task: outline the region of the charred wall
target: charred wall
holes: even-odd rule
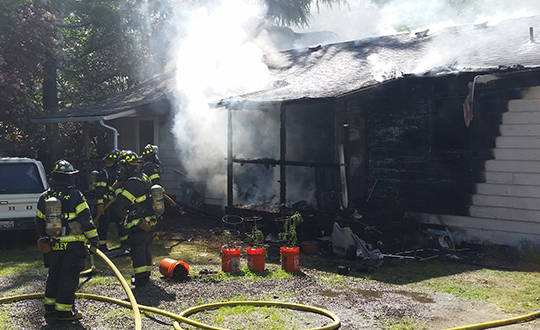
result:
[[[338,121],[349,123],[349,129],[363,131],[362,135],[350,140],[348,163],[350,195],[354,207],[376,214],[398,215],[405,211],[454,214],[466,214],[474,184],[481,176],[483,160],[490,157],[489,151],[498,132],[501,115],[509,95],[494,96],[492,92],[483,92],[478,97],[473,124],[470,128],[466,128],[463,117],[463,103],[469,91],[467,85],[474,77],[473,73],[433,78],[412,77],[402,79],[344,98],[338,112]]]

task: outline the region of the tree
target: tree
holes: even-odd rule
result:
[[[345,4],[347,0],[297,0],[293,1],[287,0],[264,0],[268,8],[268,17],[280,25],[284,25],[288,26],[293,25],[304,26],[309,23],[309,16],[312,8],[314,5],[318,9],[320,5],[324,5],[328,6]]]
[[[30,123],[30,118],[43,112],[103,100],[128,88],[162,70],[166,61],[167,38],[162,36],[174,31],[172,19],[174,0],[157,0],[144,2],[139,0],[0,0],[0,113],[0,152],[11,155],[36,156],[39,148],[43,147],[45,131],[41,125],[37,126]],[[339,4],[345,0],[265,0],[268,7],[268,17],[278,24],[287,25],[306,25],[309,19],[309,12],[313,6]],[[49,139],[63,146],[81,146],[82,124],[60,124],[58,133]],[[61,148],[65,157],[79,157],[80,149]],[[103,132],[96,125],[88,127],[90,136],[102,136]]]
[[[9,155],[19,155],[36,156],[38,146],[43,146],[45,132],[30,123],[30,118],[42,112],[101,100],[122,91],[155,72],[163,58],[152,54],[148,47],[152,33],[166,14],[154,15],[151,24],[141,25],[141,19],[148,21],[138,5],[139,1],[121,0],[93,1],[71,0],[0,0],[0,105],[0,151]],[[81,124],[61,124],[59,133],[55,133],[54,143],[69,146],[81,145],[77,139],[81,136]],[[78,149],[74,148],[62,156],[77,156]],[[158,10],[166,10],[164,6],[158,6]],[[94,129],[95,136],[101,133]]]
[[[55,41],[52,37],[53,23],[49,14],[30,0],[2,0],[0,4],[0,111],[0,152],[3,148],[6,153],[14,155],[28,154],[29,151],[35,154],[36,148],[42,141],[39,137],[41,132],[31,132],[28,124],[32,115],[39,111],[42,99],[41,84],[43,73],[43,64],[48,56],[55,46]]]

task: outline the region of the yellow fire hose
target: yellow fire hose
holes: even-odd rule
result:
[[[245,305],[258,306],[274,306],[282,308],[289,308],[302,311],[317,313],[328,317],[332,319],[332,323],[324,326],[310,329],[311,330],[325,330],[336,329],[340,327],[340,319],[336,315],[329,311],[324,309],[305,305],[274,301],[237,301],[221,302],[202,305],[190,308],[184,311],[179,314],[175,314],[164,310],[148,306],[140,305],[137,303],[129,286],[119,271],[106,255],[99,250],[96,250],[96,254],[107,263],[107,264],[113,271],[128,296],[130,302],[104,296],[87,293],[76,293],[77,297],[113,303],[126,307],[131,307],[134,313],[135,329],[141,329],[141,321],[140,310],[147,311],[169,317],[176,320],[173,324],[175,329],[181,329],[178,321],[204,329],[221,330],[227,330],[225,329],[208,325],[189,319],[188,316],[206,310],[216,309],[227,306]],[[506,319],[452,328],[447,330],[463,330],[484,329],[528,321],[540,317],[540,311]],[[37,299],[45,297],[43,293],[34,293],[0,298],[0,304],[8,303],[28,299]]]
[[[530,321],[539,317],[540,317],[540,311],[510,318],[493,321],[464,326],[457,327],[446,329],[449,330],[472,330],[485,329],[502,326],[517,323],[523,322]]]
[[[129,286],[117,268],[104,253],[96,248],[96,254],[107,263],[107,264],[113,271],[129,298],[129,302],[109,297],[87,293],[75,293],[76,297],[96,300],[113,303],[126,307],[131,307],[134,313],[135,329],[140,330],[142,325],[140,310],[147,311],[172,318],[176,320],[173,325],[175,329],[181,329],[177,321],[195,326],[203,329],[222,330],[226,329],[204,324],[190,319],[186,316],[205,310],[217,309],[225,306],[238,305],[267,306],[275,306],[283,308],[290,308],[298,310],[316,313],[327,316],[333,320],[331,324],[321,327],[309,329],[312,330],[327,330],[340,328],[340,319],[334,314],[324,309],[311,306],[289,303],[273,301],[235,301],[215,303],[197,306],[183,311],[180,315],[156,308],[138,304]],[[0,298],[0,304],[8,303],[28,299],[38,299],[44,297],[44,293],[33,293]]]

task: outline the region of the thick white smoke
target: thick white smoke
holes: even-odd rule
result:
[[[226,145],[227,113],[225,109],[217,109],[209,106],[221,99],[268,87],[270,75],[267,67],[263,62],[263,52],[253,40],[256,31],[265,14],[265,9],[259,1],[234,1],[220,0],[207,3],[203,6],[178,7],[178,32],[171,58],[176,68],[177,102],[175,121],[173,131],[181,151],[181,160],[189,174],[194,179],[207,182],[209,189],[213,189],[215,193],[222,195],[225,188]],[[249,141],[246,130],[235,128],[235,140]]]
[[[534,0],[386,0],[349,0],[345,6],[322,7],[318,10],[313,9],[310,24],[304,31],[330,31],[337,34],[335,41],[355,40],[369,37],[394,34],[407,31],[429,28],[432,32],[445,27],[454,26],[463,24],[488,22],[493,25],[505,19],[536,15],[540,14],[540,1]]]

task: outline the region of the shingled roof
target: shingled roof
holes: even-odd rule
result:
[[[163,109],[159,107],[151,107],[150,105],[168,101],[174,90],[174,71],[158,75],[122,92],[111,98],[98,102],[86,105],[64,109],[54,114],[34,118],[33,121],[43,123],[52,122],[75,121],[85,121],[108,120],[120,117],[142,115],[160,115],[164,114]]]
[[[492,26],[488,24],[472,25],[445,28],[433,33],[407,33],[282,52],[274,56],[267,56],[268,64],[273,74],[275,88],[243,95],[241,99],[252,102],[285,101],[310,98],[324,98],[337,97],[346,93],[379,84],[386,81],[409,75],[434,76],[462,72],[490,72],[508,69],[508,67],[529,68],[540,66],[540,43],[530,41],[529,26],[540,32],[540,17],[530,17],[504,21]]]
[[[410,75],[435,76],[463,72],[496,72],[513,67],[519,69],[540,67],[540,42],[530,41],[529,28],[533,27],[535,31],[540,31],[540,17],[536,16],[503,21],[497,24],[466,25],[441,29],[439,31],[423,33],[406,33],[286,51],[266,55],[265,60],[272,74],[272,86],[267,89],[225,99],[220,104],[224,105],[233,104],[240,105],[248,103],[254,104],[309,99],[331,98]],[[80,121],[86,118],[112,119],[124,115],[128,110],[132,116],[149,104],[172,97],[174,89],[174,72],[157,76],[105,101],[65,110],[37,121]]]

